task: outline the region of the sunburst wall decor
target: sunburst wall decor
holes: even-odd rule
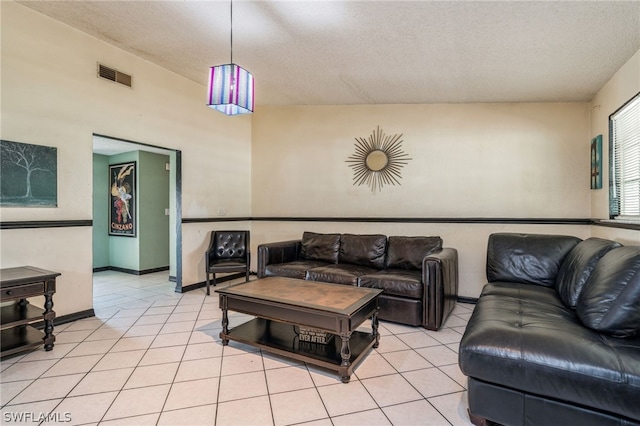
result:
[[[356,138],[355,151],[346,161],[354,169],[353,185],[369,185],[372,191],[381,190],[385,184],[400,185],[401,170],[411,159],[402,149],[402,134],[387,135],[378,127],[367,139],[361,138]]]

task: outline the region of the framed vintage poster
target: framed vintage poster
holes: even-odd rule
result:
[[[110,187],[109,230],[109,235],[119,236],[136,237],[137,216],[136,193],[136,161],[124,163],[109,165]]]
[[[23,143],[4,140],[0,140],[0,207],[57,207],[57,148],[53,147]]]
[[[602,135],[599,135],[591,140],[590,154],[591,160],[591,170],[590,175],[591,183],[590,185],[591,189],[602,189]]]

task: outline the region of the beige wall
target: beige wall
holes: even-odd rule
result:
[[[593,226],[591,236],[596,237],[614,240],[619,242],[625,245],[633,245],[640,246],[640,231],[636,230],[633,230],[617,228],[598,226]]]
[[[544,225],[526,224],[520,225],[498,224],[471,224],[397,223],[327,222],[268,222],[254,221],[252,225],[252,244],[254,252],[259,241],[277,241],[295,239],[299,239],[305,230],[316,232],[359,233],[368,234],[379,233],[387,235],[438,235],[442,237],[445,246],[457,248],[459,257],[459,295],[474,298],[479,296],[482,286],[486,283],[485,272],[486,251],[488,236],[495,232],[521,232],[575,235],[583,239],[590,237],[590,225]]]
[[[233,221],[232,222],[198,223],[187,224],[183,225],[183,230],[188,227],[189,233],[183,233],[183,243],[184,249],[183,258],[193,259],[189,265],[188,270],[184,270],[184,284],[187,285],[202,282],[206,279],[205,273],[204,254],[208,247],[210,240],[210,235],[213,230],[252,230],[250,221]],[[257,256],[257,252],[251,252],[254,257],[254,263]]]
[[[280,107],[262,107],[253,116],[252,216],[284,217],[353,217],[550,218],[608,218],[608,116],[640,91],[640,55],[639,51],[619,70],[590,103],[401,105]],[[382,233],[389,235],[441,235],[446,246],[458,248],[460,258],[460,296],[477,297],[485,280],[486,239],[492,232],[530,232],[608,238],[630,245],[640,245],[640,232],[610,227],[577,225],[441,224],[254,221],[252,243],[299,238],[304,229],[320,232]],[[345,161],[354,151],[354,137],[367,138],[378,124],[388,134],[403,133],[403,150],[413,158],[402,170],[401,185],[387,187],[373,194],[367,186],[356,187],[351,184],[353,174]],[[602,190],[589,190],[589,140],[597,134],[603,134],[604,182]]]
[[[63,273],[57,279],[56,294],[54,298],[54,310],[58,316],[84,311],[92,308],[92,293],[91,270],[92,258],[91,245],[92,231],[90,227],[64,228],[9,230],[0,231],[1,268],[29,265]],[[44,302],[44,297],[37,297],[32,302],[41,307]]]
[[[182,151],[182,202],[184,218],[216,217],[219,208],[225,209],[228,217],[271,216],[294,217],[422,217],[585,218],[606,216],[605,191],[588,190],[589,158],[588,142],[591,136],[602,132],[607,149],[607,115],[640,90],[638,53],[602,90],[592,104],[578,103],[327,106],[291,107],[259,107],[253,117],[226,117],[204,107],[205,84],[190,81],[15,3],[0,1],[2,47],[1,70],[1,139],[58,147],[58,208],[34,209],[0,208],[1,221],[92,219],[92,133],[97,133]],[[487,235],[500,231],[564,233],[586,238],[592,233],[638,243],[638,232],[586,226],[530,225],[277,222],[256,221],[252,222],[190,223],[183,225],[183,281],[185,285],[204,281],[203,255],[212,229],[251,229],[254,271],[259,243],[299,237],[304,230],[326,232],[383,233],[389,235],[442,235],[446,245],[458,248],[460,255],[460,295],[477,297],[484,278]],[[62,272],[55,301],[59,316],[92,308],[91,228],[82,227],[0,231],[1,267],[31,264]],[[377,125],[388,134],[403,133],[403,149],[412,159],[402,170],[401,186],[387,186],[378,194],[352,184],[352,170],[345,161],[354,151],[354,138],[368,137]],[[133,90],[95,77],[97,61],[133,75]]]
[[[523,103],[519,104],[483,104],[262,107],[253,116],[252,216],[257,217],[336,217],[459,218],[590,218],[588,107],[587,103]],[[254,221],[252,228],[254,246],[260,242],[299,238],[304,230],[324,232],[379,233],[390,235],[440,235],[446,245],[459,250],[460,296],[477,297],[485,281],[486,239],[491,232],[533,232],[575,235],[584,238],[589,237],[590,225],[517,225],[409,223],[269,222]],[[388,134],[403,133],[403,149],[412,159],[402,170],[401,185],[384,187],[381,192],[372,192],[368,186],[352,186],[353,173],[345,161],[354,151],[354,138],[367,138],[378,125]]]
[[[472,217],[543,218],[590,218],[590,193],[587,185],[589,173],[588,130],[588,105],[584,103],[478,104],[263,107],[253,115],[252,212],[254,216]],[[403,150],[412,158],[402,170],[401,185],[385,187],[382,191],[373,193],[368,186],[352,186],[353,171],[345,161],[353,154],[355,137],[367,138],[378,125],[387,134],[403,134]]]
[[[605,85],[595,96],[590,105],[590,134],[592,138],[601,134],[603,142],[603,189],[591,191],[591,214],[593,218],[608,219],[609,215],[609,137],[609,116],[633,97],[640,92],[640,49]],[[628,245],[640,245],[640,232],[636,230],[629,230],[597,226],[593,226],[593,236],[617,240]]]
[[[634,96],[640,92],[640,49],[613,77],[596,95],[590,103],[590,132],[591,138],[602,134],[603,146],[603,189],[592,191],[591,205],[593,218],[609,219],[609,166],[608,162],[609,156],[609,116]]]
[[[1,78],[2,98],[1,139],[56,147],[58,151],[58,208],[1,208],[2,221],[55,220],[92,219],[92,134],[96,133],[182,151],[182,195],[183,217],[214,217],[219,207],[226,208],[228,216],[250,216],[250,175],[244,172],[251,168],[251,117],[227,117],[205,107],[205,85],[188,80],[44,16],[13,2],[0,1],[2,46]],[[32,264],[61,272],[55,303],[58,316],[92,308],[91,228],[72,228],[1,231],[2,267]],[[198,251],[202,244],[199,227],[186,224],[183,228],[183,282],[189,284],[204,280],[204,271],[198,267],[202,256]],[[96,77],[97,61],[133,75],[133,89],[128,88]]]

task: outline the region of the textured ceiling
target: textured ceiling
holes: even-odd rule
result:
[[[475,1],[237,1],[233,2],[233,61],[253,73],[256,83],[256,104],[263,105],[399,104],[427,103],[588,101],[640,47],[640,1]],[[208,67],[230,62],[230,2],[224,1],[19,1],[22,4],[192,80],[206,85]]]

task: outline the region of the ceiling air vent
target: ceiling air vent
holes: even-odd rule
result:
[[[119,83],[128,87],[132,87],[132,76],[121,72],[114,69],[106,66],[102,64],[98,63],[98,77],[99,77],[115,82]]]

